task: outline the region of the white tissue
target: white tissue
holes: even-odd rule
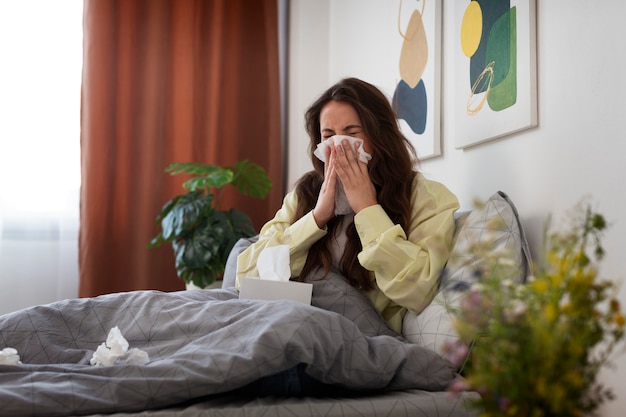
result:
[[[260,279],[264,280],[281,281],[285,282],[289,281],[291,273],[290,268],[289,245],[277,245],[279,246],[268,247],[262,250],[259,256],[256,264]]]
[[[20,358],[16,349],[12,348],[5,348],[0,351],[0,365],[18,365],[22,364]]]
[[[350,205],[342,185],[341,181],[337,181],[336,185],[335,196],[335,206],[334,213],[336,216],[345,215],[352,213],[353,211]]]
[[[92,356],[90,361],[91,365],[104,367],[105,366],[111,366],[117,364],[134,364],[141,365],[149,362],[149,356],[146,352],[136,348],[129,349],[129,342],[123,337],[119,328],[116,326],[110,330],[106,341],[99,346]]]
[[[345,139],[349,141],[351,146],[356,150],[356,144],[360,142],[359,153],[359,160],[367,164],[371,157],[371,155],[363,150],[363,140],[359,138],[343,135],[336,135],[324,140],[318,144],[314,154],[317,158],[324,162],[325,162],[325,149],[331,144],[339,144]],[[335,215],[345,215],[353,212],[350,206],[344,191],[341,181],[338,181],[336,186],[335,195],[335,209],[334,211]]]
[[[315,152],[314,150],[314,155],[323,162],[325,162],[325,151],[328,146],[332,144],[340,144],[344,139],[348,140],[353,149],[356,151],[356,144],[359,143],[360,145],[358,152],[359,152],[359,159],[361,162],[368,163],[372,156],[363,149],[363,141],[362,139],[349,136],[345,135],[335,135],[333,136],[321,141],[317,146]]]

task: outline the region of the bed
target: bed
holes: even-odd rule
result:
[[[232,284],[233,264],[237,253],[250,244],[249,240],[238,241],[229,259],[223,287],[219,289],[172,292],[138,291],[112,294],[91,298],[66,300],[13,312],[0,317],[0,348],[11,347],[19,353],[21,364],[0,365],[0,415],[23,416],[248,416],[477,416],[477,411],[469,403],[479,395],[470,391],[454,398],[445,389],[459,371],[442,354],[442,344],[454,337],[448,309],[464,295],[459,282],[472,283],[472,265],[476,262],[468,251],[469,242],[486,239],[496,247],[512,247],[519,259],[519,280],[526,276],[529,259],[528,249],[515,208],[506,195],[500,192],[489,198],[484,207],[458,217],[454,251],[442,278],[440,290],[432,304],[420,315],[407,314],[401,336],[391,330],[366,299],[337,273],[324,280],[313,282],[312,306],[286,301],[240,300]],[[309,376],[334,388],[316,395],[282,397],[249,395],[243,387],[255,380],[301,366]],[[94,353],[113,328],[118,328],[130,347],[149,355],[149,362],[140,364],[119,362],[111,366],[94,366],[91,362]],[[496,231],[490,224],[494,217],[502,220]]]

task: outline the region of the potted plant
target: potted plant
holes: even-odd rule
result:
[[[227,210],[220,210],[220,201],[226,185],[230,184],[245,195],[257,198],[265,198],[272,185],[270,179],[261,166],[245,160],[237,162],[233,167],[223,167],[199,163],[173,163],[164,170],[172,175],[183,174],[192,175],[182,185],[187,192],[175,196],[165,204],[156,217],[156,223],[160,225],[162,231],[149,242],[148,249],[170,242],[174,250],[177,275],[188,285],[192,283],[197,287],[204,288],[222,276],[227,258],[234,244],[241,238],[254,236],[256,232],[248,215],[234,208]]]

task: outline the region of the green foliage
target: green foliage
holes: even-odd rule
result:
[[[528,280],[526,284],[516,284],[504,278],[510,264],[502,254],[495,255],[481,249],[478,255],[488,260],[477,272],[480,282],[472,287],[464,298],[459,309],[452,311],[460,341],[447,348],[449,352],[459,349],[465,351],[471,346],[470,360],[465,369],[465,377],[451,386],[451,392],[468,389],[478,391],[481,395],[478,405],[484,416],[579,416],[592,414],[604,401],[613,399],[613,393],[597,381],[598,372],[608,361],[617,344],[624,338],[625,320],[616,297],[617,289],[614,281],[599,279],[598,263],[604,254],[600,239],[607,225],[604,217],[581,204],[569,215],[572,221],[566,231],[545,230],[543,263]]]
[[[202,288],[212,283],[223,274],[226,261],[231,249],[239,238],[254,236],[256,232],[248,215],[234,208],[227,211],[219,210],[220,198],[226,185],[231,184],[241,193],[256,198],[264,198],[271,188],[271,182],[264,169],[258,165],[247,161],[238,161],[233,168],[196,163],[173,163],[164,170],[172,175],[185,174],[192,176],[183,183],[183,188],[189,191],[174,197],[166,203],[156,217],[156,223],[160,225],[162,231],[149,242],[148,249],[166,243],[171,243],[175,254],[175,264],[178,276],[187,283],[191,282]]]

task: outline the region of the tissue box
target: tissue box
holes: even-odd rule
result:
[[[290,300],[310,305],[312,292],[312,284],[292,281],[283,281],[263,280],[256,278],[245,278],[240,278],[240,286],[239,299],[246,299],[271,300]]]

